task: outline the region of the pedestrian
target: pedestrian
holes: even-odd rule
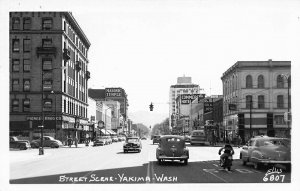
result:
[[[238,135],[237,141],[237,145],[239,149],[240,148],[242,140],[240,135]]]
[[[78,147],[78,138],[75,136],[74,140],[76,148]]]
[[[71,147],[72,145],[73,140],[72,139],[70,135],[67,140],[68,146]]]

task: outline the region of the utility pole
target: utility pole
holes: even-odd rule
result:
[[[252,98],[251,96],[250,103],[250,138],[252,138]]]

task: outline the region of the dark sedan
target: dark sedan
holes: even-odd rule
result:
[[[62,142],[53,138],[54,137],[48,136],[43,136],[43,146],[45,147],[58,148],[63,146]],[[41,145],[41,140],[40,138],[36,140],[33,140],[30,144],[32,148],[39,148]]]
[[[124,154],[125,153],[129,151],[134,151],[141,152],[142,146],[142,144],[139,138],[137,137],[128,137],[123,145]]]
[[[22,150],[25,150],[29,148],[30,146],[29,141],[25,140],[19,140],[17,137],[13,136],[11,137],[10,138],[10,148],[14,148]]]
[[[185,166],[186,165],[188,164],[189,154],[189,150],[186,148],[185,141],[184,137],[175,135],[167,135],[160,138],[160,142],[158,147],[156,150],[156,157],[160,165],[162,161],[169,160],[173,161],[175,160],[184,161]]]

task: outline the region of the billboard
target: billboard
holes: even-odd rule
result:
[[[122,88],[105,88],[105,95],[106,99],[108,97],[124,97],[124,93]]]
[[[204,99],[205,94],[182,94],[181,97],[181,104],[190,104],[192,100],[193,101],[194,99],[198,99],[203,97]]]

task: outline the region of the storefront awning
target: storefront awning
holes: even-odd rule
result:
[[[111,134],[116,135],[116,133],[115,132],[111,130],[106,130]]]

